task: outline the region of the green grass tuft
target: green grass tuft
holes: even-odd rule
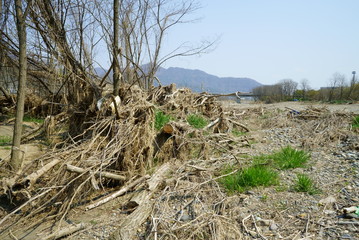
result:
[[[310,154],[302,150],[296,150],[289,146],[282,148],[280,152],[275,153],[271,156],[273,160],[275,165],[280,169],[288,169],[293,168],[304,167],[310,158]]]
[[[352,128],[355,129],[359,129],[359,114],[357,117],[356,115],[353,119],[352,124]]]
[[[31,122],[40,123],[40,124],[44,122],[44,119],[32,117],[27,115],[26,114],[23,118],[23,121],[26,122]]]
[[[8,136],[0,136],[0,146],[4,146],[11,145],[12,143],[12,137]]]
[[[161,111],[156,111],[155,116],[155,122],[154,126],[156,130],[161,130],[163,126],[173,119],[170,115],[167,115],[165,114]]]
[[[233,128],[232,133],[235,137],[238,137],[246,135],[246,132],[242,132],[236,129],[234,129]]]
[[[312,195],[320,193],[319,189],[317,188],[310,177],[304,174],[298,174],[297,177],[297,179],[294,186],[293,187],[294,191],[299,192],[305,192],[311,195]]]
[[[220,179],[220,183],[231,193],[236,192],[243,192],[253,187],[264,186],[269,186],[278,184],[278,173],[273,170],[267,167],[263,166],[251,166],[233,174]],[[233,168],[227,168],[224,172],[230,172]]]
[[[203,128],[208,124],[207,120],[203,117],[195,114],[192,114],[187,117],[187,122],[193,127],[199,129]]]

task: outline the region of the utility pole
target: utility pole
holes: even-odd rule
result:
[[[356,76],[356,71],[352,71],[352,75],[353,75],[351,82],[349,91],[348,95],[348,99],[350,99],[352,93],[355,87],[356,81],[355,74]]]

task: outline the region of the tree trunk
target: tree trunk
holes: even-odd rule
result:
[[[26,75],[27,67],[26,42],[26,25],[25,20],[26,18],[23,13],[21,0],[15,0],[16,16],[16,25],[18,34],[19,44],[19,65],[18,88],[17,95],[16,114],[16,118],[14,128],[12,149],[11,156],[10,164],[15,172],[16,171],[19,170],[22,164],[22,158],[20,155],[20,144],[22,132],[22,128],[24,112],[24,105],[25,97],[26,83],[27,73]]]
[[[2,0],[0,0],[0,23],[2,23],[3,14],[2,13]]]
[[[118,54],[119,48],[119,6],[120,0],[114,0],[114,8],[113,12],[114,30],[113,35],[114,33],[113,44],[113,57],[114,61],[113,72],[113,93],[116,97],[117,96],[119,95],[120,81],[120,67]]]

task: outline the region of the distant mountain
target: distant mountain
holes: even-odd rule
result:
[[[189,88],[195,92],[201,92],[205,91],[211,93],[232,93],[237,91],[244,92],[251,92],[254,87],[262,86],[262,84],[250,78],[219,77],[214,75],[211,75],[203,71],[199,70],[194,70],[175,67],[171,67],[167,69],[163,68],[159,68],[156,75],[159,79],[163,85],[168,85],[174,82],[178,88],[185,87]],[[105,75],[106,71],[100,68],[95,68],[96,73],[101,77]],[[109,75],[110,82],[112,80],[112,71]]]
[[[163,85],[168,85],[174,83],[179,87],[186,87],[191,89],[196,92],[202,92],[204,91],[212,93],[232,93],[237,91],[246,92],[251,92],[254,87],[262,86],[262,84],[253,79],[247,78],[219,77],[212,75],[200,70],[194,70],[175,67],[171,67],[167,69],[163,68],[159,69],[156,75],[159,79]]]
[[[94,69],[96,74],[100,77],[103,77],[106,73],[107,70],[104,69],[99,67],[97,67]],[[112,71],[111,72],[112,74]]]

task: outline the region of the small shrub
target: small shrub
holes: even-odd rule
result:
[[[163,113],[162,111],[156,111],[155,116],[155,122],[154,126],[156,130],[161,130],[164,125],[168,123],[168,122],[172,120],[172,117]]]
[[[263,186],[267,186],[276,185],[278,182],[278,174],[273,170],[267,167],[261,166],[251,166],[240,171],[234,174],[225,177],[219,180],[229,192],[243,192],[253,187]],[[229,169],[225,172],[229,171]]]
[[[208,124],[207,120],[203,117],[195,114],[192,114],[187,117],[187,121],[189,124],[190,125],[195,128],[199,129],[203,128]]]
[[[8,136],[0,136],[0,146],[12,145],[10,144],[12,144],[12,138]]]
[[[293,168],[304,167],[304,166],[310,158],[310,155],[306,152],[302,150],[296,150],[289,146],[287,146],[280,151],[272,155],[273,160],[275,165],[280,169],[288,169]]]
[[[299,174],[298,173],[296,182],[293,188],[295,190],[293,191],[302,192],[306,192],[311,195],[316,194],[320,192],[318,188],[315,185],[310,177],[304,174]]]
[[[353,119],[352,124],[352,128],[355,129],[359,129],[359,114],[357,117],[356,115]]]

